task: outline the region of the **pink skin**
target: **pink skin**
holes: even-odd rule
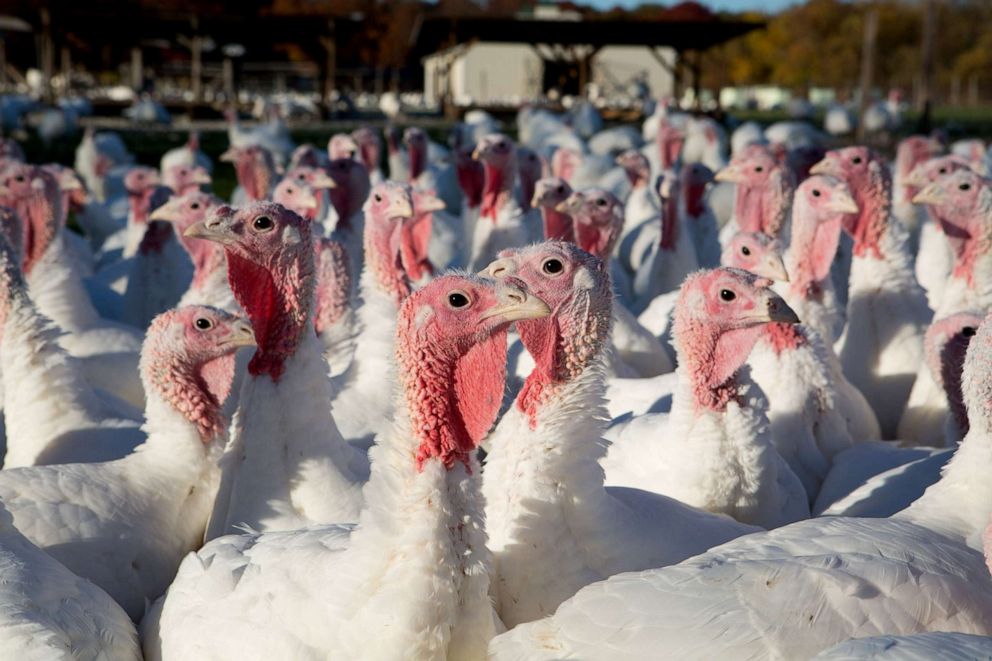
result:
[[[575,233],[573,219],[568,213],[563,213],[557,210],[558,206],[566,201],[573,192],[567,181],[557,177],[548,177],[536,181],[532,203],[533,207],[540,209],[542,215],[545,240],[575,242]]]
[[[692,274],[683,283],[675,311],[674,338],[681,369],[690,381],[696,411],[724,412],[732,400],[742,406],[736,375],[769,322],[798,323],[798,317],[770,288],[772,281],[738,269],[719,268]]]
[[[62,195],[63,224],[67,218],[69,211],[78,212],[90,201],[88,192],[82,179],[73,169],[57,164],[47,164],[42,166],[57,178]]]
[[[569,183],[582,162],[582,156],[573,150],[566,148],[559,148],[553,154],[550,168],[552,176],[558,177]]]
[[[352,282],[350,261],[342,243],[327,238],[321,238],[316,241],[316,268],[317,284],[315,295],[314,325],[318,336],[334,326],[344,315],[350,304],[349,298]]]
[[[974,285],[975,267],[978,260],[989,255],[992,248],[992,182],[969,170],[959,170],[928,185],[914,197],[914,201],[931,204],[941,221],[942,228],[951,241],[956,257],[952,277],[965,280],[969,285]]]
[[[713,179],[714,175],[710,169],[699,163],[685,165],[679,174],[680,194],[687,213],[690,218],[696,219],[702,216],[706,210],[704,197],[706,188]]]
[[[891,178],[879,155],[867,147],[855,146],[828,152],[824,159],[811,169],[811,173],[829,175],[842,180],[847,184],[860,211],[856,214],[846,214],[843,219],[843,227],[854,239],[854,256],[882,258],[880,242],[886,231],[891,207]]]
[[[338,222],[335,229],[346,230],[351,228],[351,219],[361,208],[369,194],[370,186],[368,170],[360,162],[349,158],[333,160],[329,165],[327,173],[336,185],[329,191],[331,202],[338,216]]]
[[[673,126],[665,117],[660,120],[656,139],[659,150],[661,167],[663,171],[674,169],[679,160],[685,139],[685,135],[683,131]]]
[[[233,294],[252,322],[258,347],[248,366],[249,373],[255,377],[266,375],[277,383],[285,368],[285,362],[294,354],[305,332],[312,332],[312,320],[314,277],[314,253],[311,224],[280,205],[270,202],[257,202],[238,209],[227,206],[218,207],[202,222],[186,229],[186,236],[211,240],[223,244],[227,259],[229,281]]]
[[[823,291],[821,283],[830,277],[830,269],[838,248],[842,223],[845,217],[857,208],[849,187],[841,180],[825,175],[813,175],[801,183],[794,195],[791,234],[791,249],[787,268],[790,278],[790,290],[799,296],[812,300],[820,300]]]
[[[335,134],[330,139],[328,145],[328,155],[330,160],[347,159],[355,158],[358,154],[358,146],[349,134]]]
[[[528,418],[531,429],[536,427],[538,414],[561,385],[577,378],[601,353],[611,330],[613,297],[609,273],[605,263],[570,242],[550,242],[504,252],[486,270],[486,275],[511,282],[523,282],[531,293],[548,304],[552,311],[550,317],[518,322],[517,327],[522,342],[535,361],[535,366],[517,397],[516,405]]]
[[[788,203],[793,193],[792,178],[786,167],[776,157],[772,150],[763,145],[750,145],[725,168],[715,175],[716,180],[737,183],[734,215],[741,231],[762,232],[771,236],[778,236],[785,222],[788,210]]]
[[[517,166],[520,182],[520,206],[525,211],[529,210],[534,196],[536,183],[543,175],[543,162],[537,153],[528,148],[520,147],[517,151]]]
[[[966,407],[964,402],[961,379],[964,362],[969,344],[982,322],[982,316],[969,312],[962,312],[934,321],[928,329],[924,338],[925,358],[929,369],[935,380],[944,390],[948,400],[949,408],[962,437],[968,432],[969,426]]]
[[[378,285],[390,295],[398,306],[411,292],[411,282],[404,263],[404,255],[418,255],[417,246],[408,244],[414,233],[407,227],[415,221],[411,186],[395,182],[386,181],[374,187],[364,208],[366,220],[364,239],[366,267],[370,269]]]
[[[410,182],[416,181],[427,167],[428,159],[428,140],[426,135],[420,128],[410,127],[404,132],[403,141],[407,148],[409,159],[408,177]]]
[[[656,189],[662,204],[660,210],[661,221],[660,248],[664,251],[671,252],[676,249],[679,229],[678,198],[665,184],[665,175],[657,177]],[[670,172],[668,176],[677,176]]]
[[[901,140],[898,144],[895,161],[895,179],[903,184],[915,167],[940,154],[943,150],[942,145],[935,139],[919,135],[914,135]],[[897,201],[904,203],[909,203],[919,190],[913,185],[904,185],[902,191],[903,198]]]
[[[156,209],[150,216],[151,221],[165,221],[173,224],[175,234],[189,255],[194,266],[194,272],[191,289],[199,289],[205,285],[211,274],[225,265],[226,261],[222,246],[214,242],[187,236],[185,232],[190,227],[205,220],[214,209],[222,205],[221,200],[207,193],[197,191],[181,196],[174,196],[165,204]]]
[[[516,175],[516,166],[515,147],[512,141],[502,134],[491,134],[482,139],[473,154],[474,158],[483,164],[485,181],[481,206],[481,216],[490,219],[495,223],[499,210],[510,200]]]
[[[200,166],[196,166],[192,167],[184,165],[177,165],[172,167],[163,174],[163,183],[175,193],[180,195],[199,190],[201,186],[210,184],[212,180],[204,167]]]
[[[414,212],[413,218],[403,223],[400,244],[400,255],[402,267],[411,281],[416,282],[434,273],[434,268],[429,259],[428,252],[433,222],[433,212],[445,209],[445,204],[430,191],[412,190],[412,197]]]
[[[371,129],[366,127],[362,127],[355,130],[350,135],[358,147],[358,157],[370,173],[379,167],[382,148],[382,143],[378,134]]]
[[[239,185],[244,189],[249,201],[260,201],[267,198],[276,177],[276,171],[275,162],[271,154],[265,148],[258,145],[253,145],[245,147],[231,147],[220,157],[222,161],[232,162],[235,168]]]
[[[725,266],[741,269],[771,280],[789,280],[782,260],[780,243],[766,234],[741,232],[734,236],[721,258],[721,263]],[[777,354],[805,345],[808,341],[796,325],[789,323],[770,323],[765,326],[761,336]]]
[[[63,214],[61,208],[61,196],[58,181],[51,173],[40,167],[18,164],[5,170],[0,181],[0,204],[13,208],[22,221],[23,236],[20,241],[24,257],[23,269],[26,274],[30,274],[34,266],[47,249],[61,228]]]
[[[970,169],[968,162],[957,156],[949,155],[930,159],[917,165],[904,180],[907,185],[912,187],[917,193],[929,184],[949,174],[962,170]],[[925,205],[930,219],[937,223],[937,227],[944,231],[955,253],[959,254],[963,249],[962,238],[956,231],[947,232],[947,221],[941,218],[940,209],[934,205]]]
[[[624,220],[623,205],[612,193],[599,188],[590,188],[583,191],[572,192],[568,199],[557,207],[558,212],[566,213],[572,217],[576,243],[583,250],[603,260],[608,261],[622,229]]]
[[[624,171],[633,189],[637,189],[647,185],[650,177],[650,165],[648,159],[640,151],[631,149],[624,152],[616,158],[616,162]]]
[[[221,409],[230,392],[235,370],[234,352],[240,347],[254,345],[254,337],[250,326],[246,320],[214,308],[203,306],[188,306],[164,312],[152,321],[143,345],[140,366],[145,382],[153,387],[161,397],[198,429],[202,442],[207,443],[224,435],[228,424]]]
[[[161,186],[161,180],[157,171],[153,168],[138,166],[130,169],[124,177],[124,184],[128,197],[130,212],[129,220],[134,223],[140,225],[147,223],[148,217],[153,207],[153,197]]]
[[[453,131],[452,148],[455,160],[456,175],[459,187],[464,195],[464,202],[468,209],[478,208],[481,204],[485,181],[484,167],[472,157],[473,148],[463,144],[463,137],[461,131]]]
[[[334,181],[323,168],[299,165],[290,169],[285,174],[283,181],[292,180],[308,185],[316,198],[318,210],[326,208],[325,204],[330,202],[330,192],[336,185]]]
[[[491,427],[498,413],[505,385],[506,332],[510,322],[516,319],[531,318],[547,313],[547,307],[532,299],[521,289],[504,283],[497,283],[474,276],[446,275],[409,296],[400,309],[397,322],[396,354],[400,378],[410,417],[410,427],[420,443],[414,459],[417,470],[422,470],[427,462],[438,461],[449,470],[459,464],[468,465],[470,456]]]
[[[273,192],[273,201],[291,210],[310,222],[315,220],[319,204],[316,192],[308,183],[295,179],[286,178],[282,180]]]

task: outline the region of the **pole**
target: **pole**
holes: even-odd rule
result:
[[[860,84],[859,117],[857,132],[857,139],[862,142],[865,138],[864,117],[870,98],[874,65],[875,48],[877,36],[878,20],[878,11],[873,9],[865,15],[864,36],[861,61]]]
[[[937,17],[935,0],[926,0],[923,13],[923,27],[921,51],[922,55],[921,62],[921,81],[920,96],[917,109],[920,113],[919,128],[920,132],[927,133],[931,130],[931,109],[933,98],[933,75]]]

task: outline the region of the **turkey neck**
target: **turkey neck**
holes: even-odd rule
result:
[[[760,185],[738,184],[735,200],[735,217],[741,230],[749,232],[762,232],[773,237],[778,237],[787,219],[789,208],[789,201],[792,189],[791,181],[784,169],[780,167],[768,174],[766,182]]]
[[[978,209],[971,214],[964,226],[964,239],[958,250],[951,277],[964,282],[969,289],[979,288],[987,291],[992,285],[992,235],[992,191],[985,189],[981,194]],[[982,307],[987,306],[988,296],[980,296]],[[956,224],[946,220],[945,227]],[[948,227],[948,232],[953,228]]]
[[[201,291],[212,281],[212,276],[219,270],[225,268],[226,259],[223,247],[216,243],[210,241],[179,236],[179,239],[189,255],[194,267],[194,273],[190,289]]]
[[[465,196],[465,203],[469,209],[478,208],[482,202],[485,180],[484,167],[465,153],[459,153],[456,158],[456,172],[458,184]]]
[[[250,159],[241,158],[236,162],[236,174],[239,183],[245,191],[247,198],[251,201],[262,201],[267,198],[272,188],[274,173],[269,165],[262,158]]]
[[[806,200],[800,197],[796,202],[793,210],[791,232],[791,243],[785,257],[787,272],[789,276],[788,290],[794,297],[817,302],[823,302],[824,294],[832,292],[833,286],[829,270],[838,248],[842,226],[842,215],[836,214],[825,217],[817,216]]]
[[[608,226],[599,225],[592,221],[585,220],[580,216],[576,216],[573,223],[575,236],[574,242],[584,250],[608,262],[612,254],[615,245],[619,237],[619,228]]]
[[[868,177],[858,178],[848,182],[861,212],[844,216],[844,227],[851,235],[854,241],[854,258],[869,258],[881,260],[889,256],[885,240],[890,233],[889,220],[891,208],[891,178],[878,162],[869,163]]]
[[[129,217],[129,223],[139,225],[146,225],[150,212],[151,199],[156,190],[157,186],[151,186],[137,192],[128,191],[128,198],[130,214]]]
[[[496,633],[495,618],[489,596],[491,557],[487,547],[479,485],[480,466],[466,443],[468,433],[462,417],[456,410],[456,356],[440,348],[423,345],[398,349],[397,358],[404,367],[402,390],[395,403],[396,417],[392,426],[370,450],[373,468],[364,491],[366,502],[347,552],[353,571],[342,577],[340,588],[350,597],[342,607],[350,622],[340,634],[360,653],[364,631],[378,630],[378,649],[393,649],[397,658],[485,659],[488,640]],[[387,608],[395,625],[381,629],[381,613]]]
[[[559,212],[552,206],[542,206],[541,210],[543,222],[544,236],[546,240],[559,240],[573,242],[575,241],[575,234],[572,217],[567,214]]]
[[[351,277],[347,255],[342,245],[330,239],[323,238],[318,240],[316,257],[318,290],[315,302],[314,326],[318,336],[329,329],[341,319],[349,309],[349,293],[351,289]]]
[[[988,524],[992,504],[992,481],[986,479],[992,467],[992,372],[988,369],[992,356],[992,346],[979,328],[979,334],[972,338],[962,376],[963,389],[969,424],[969,431],[942,472],[941,479],[908,508],[893,516],[909,520],[951,537],[960,539],[980,553],[983,549],[982,534]]]
[[[60,219],[63,211],[44,195],[36,194],[19,200],[15,205],[15,210],[22,220],[23,235],[21,239],[22,244],[24,271],[26,275],[30,274],[36,264],[49,247],[61,227]]]
[[[495,166],[488,162],[483,161],[484,177],[484,186],[483,190],[481,216],[496,222],[499,210],[504,206],[511,196],[514,183],[515,173],[511,158],[508,158],[506,163],[500,166]]]

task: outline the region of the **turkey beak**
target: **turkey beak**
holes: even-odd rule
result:
[[[303,208],[308,209],[316,209],[318,206],[318,200],[311,190],[301,189],[300,203]]]
[[[574,193],[565,200],[557,205],[555,208],[556,212],[572,215],[576,214],[581,204],[581,198],[578,193]]]
[[[826,205],[828,210],[840,213],[849,214],[859,213],[859,208],[856,202],[847,191],[834,190],[831,194],[831,201]]]
[[[480,320],[496,318],[505,323],[516,321],[541,318],[550,314],[550,309],[546,303],[539,299],[528,294],[525,290],[513,285],[500,282],[497,286],[497,294],[498,304],[481,315]]]
[[[516,265],[513,259],[509,258],[499,258],[490,263],[486,268],[479,272],[479,275],[495,279],[501,279],[512,275],[516,270]]]
[[[839,177],[839,173],[836,172],[831,158],[824,158],[812,166],[809,171],[810,174],[833,175]]]
[[[737,183],[743,180],[743,175],[739,166],[734,164],[731,164],[721,169],[715,174],[714,179],[719,182]]]
[[[788,282],[789,277],[781,255],[777,253],[767,255],[765,266],[767,270],[767,277],[777,281]]]
[[[945,202],[947,198],[947,194],[942,185],[938,182],[933,182],[925,187],[913,197],[912,202],[915,204],[922,204],[939,205]]]
[[[416,205],[418,213],[426,213],[445,210],[446,206],[444,202],[435,196],[431,195],[422,197],[417,201]]]
[[[153,210],[149,216],[149,221],[158,221],[175,222],[177,215],[177,206],[174,200],[171,200]]]
[[[387,217],[392,218],[412,218],[414,214],[413,208],[411,202],[408,197],[404,196],[403,198],[393,200],[387,208]]]
[[[222,153],[219,158],[220,161],[234,163],[237,159],[237,152],[235,148],[231,147]]]
[[[477,161],[482,160],[489,154],[489,145],[484,143],[479,145],[473,150],[472,154],[472,158]]]
[[[924,172],[922,165],[914,167],[904,180],[904,185],[916,188],[923,188],[929,183]]]
[[[59,179],[60,190],[63,192],[71,192],[83,189],[79,181],[74,177],[63,177]]]
[[[310,185],[317,189],[332,189],[337,187],[337,185],[331,177],[321,170],[317,170],[319,171],[314,175],[310,181]]]
[[[242,320],[237,322],[233,325],[230,337],[225,341],[225,345],[237,348],[242,347],[249,347],[256,346],[257,344],[252,327],[247,321]]]
[[[212,183],[212,178],[203,167],[197,167],[193,172],[192,182],[198,185],[208,185]]]
[[[183,235],[187,237],[208,240],[223,244],[230,244],[235,242],[235,237],[228,232],[222,219],[214,217],[194,224],[187,228]]]
[[[794,324],[800,323],[800,319],[796,314],[786,303],[782,298],[768,289],[766,303],[765,311],[756,311],[749,319],[755,322],[773,322]]]
[[[531,203],[531,207],[536,208],[540,207],[543,195],[543,191],[535,190],[535,191],[532,197]]]

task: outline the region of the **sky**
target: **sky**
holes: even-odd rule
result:
[[[802,0],[696,0],[714,10],[742,11],[751,10],[758,10],[773,12],[794,4],[799,4]],[[635,7],[641,4],[646,4],[641,0],[587,0],[579,4],[590,4],[595,7],[603,9],[618,5],[628,8]],[[661,0],[661,4],[671,5],[677,4],[678,0]],[[654,0],[653,5],[659,1]]]

